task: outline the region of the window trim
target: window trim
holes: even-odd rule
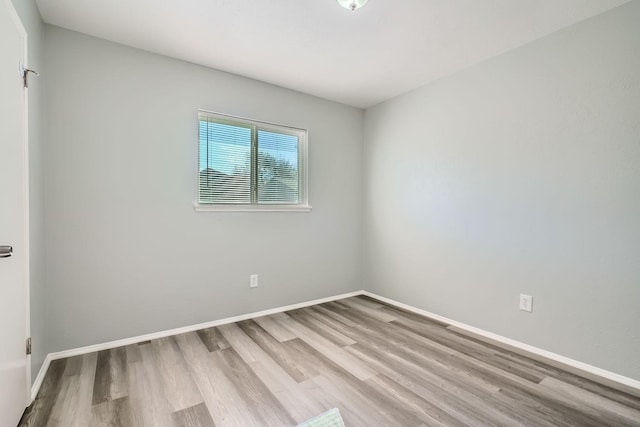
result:
[[[206,110],[198,109],[197,116],[198,124],[195,128],[199,128],[200,116],[203,115],[224,121],[250,126],[255,126],[257,129],[291,134],[298,137],[298,163],[299,171],[303,172],[299,175],[299,203],[293,204],[252,203],[248,204],[220,203],[200,203],[200,193],[199,189],[200,181],[199,173],[200,163],[200,156],[199,149],[197,150],[196,177],[196,197],[193,204],[195,212],[310,212],[313,208],[309,205],[308,192],[308,131],[305,129],[236,116]],[[198,147],[199,145],[199,133],[198,135]]]
[[[197,202],[194,202],[194,210],[197,212],[311,212],[313,206],[307,205],[309,204],[303,205],[298,204],[294,205],[270,204],[201,204]]]

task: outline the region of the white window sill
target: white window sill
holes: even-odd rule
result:
[[[220,204],[200,204],[196,202],[193,209],[197,212],[310,212],[313,208],[309,205],[236,205],[230,204],[226,205]]]

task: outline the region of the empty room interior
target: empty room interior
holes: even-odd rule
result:
[[[285,0],[263,1],[213,0],[0,0],[0,56],[0,427],[422,426],[640,426],[640,0]]]

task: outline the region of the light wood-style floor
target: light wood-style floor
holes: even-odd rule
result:
[[[347,426],[491,426],[640,426],[640,399],[459,334],[445,325],[380,303],[366,297],[356,297],[237,323],[52,362],[36,401],[24,416],[21,426],[173,426],[292,426],[334,407],[339,408]]]

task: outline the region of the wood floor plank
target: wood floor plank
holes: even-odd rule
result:
[[[389,394],[391,400],[400,404],[404,410],[408,411],[422,421],[420,425],[434,426],[447,425],[458,425],[458,420],[449,416],[430,402],[399,383],[382,374],[366,381],[373,387],[382,390]]]
[[[392,334],[384,334],[384,341],[374,334],[370,334],[363,342],[365,346],[369,346],[366,352],[382,357],[382,363],[396,366],[408,363],[412,366],[426,366],[430,368],[425,372],[411,370],[402,372],[409,378],[428,378],[432,373],[436,373],[440,379],[432,377],[431,381],[435,382],[439,387],[463,398],[459,400],[463,406],[473,397],[466,394],[469,392],[481,399],[488,400],[491,405],[501,409],[504,413],[509,413],[509,409],[504,402],[496,399],[495,392],[501,388],[493,384],[496,380],[495,374],[501,372],[497,370],[488,372],[481,370],[476,364],[466,362],[451,358],[455,353],[437,343],[432,343],[440,354],[430,353],[423,354],[415,349],[404,345],[402,339],[398,339]],[[520,419],[516,410],[509,414],[516,419]],[[394,325],[384,324],[388,329],[393,329]],[[357,327],[362,330],[367,330],[362,326]],[[553,420],[547,425],[555,425]],[[399,331],[402,337],[406,332]],[[517,377],[513,377],[520,381],[525,381]],[[510,401],[511,405],[516,401]],[[542,425],[546,421],[540,421]]]
[[[265,316],[252,319],[259,325],[275,339],[280,342],[284,342],[295,338],[297,337],[293,334],[280,323],[277,317],[272,315],[273,316]]]
[[[315,318],[309,315],[308,311],[304,310],[296,310],[288,313],[291,317],[301,324],[340,347],[351,345],[356,343],[355,341],[338,330],[331,327],[322,322],[318,322]]]
[[[379,419],[379,423],[392,425],[394,418],[399,425],[415,425],[420,424],[413,414],[403,411],[396,412],[399,403],[389,401],[386,391],[373,387],[365,381],[360,380],[349,371],[338,364],[304,341],[291,341],[283,344],[291,346],[298,345],[303,348],[299,349],[305,354],[305,363],[317,367],[322,374],[317,382],[327,391],[335,394],[340,390],[339,395],[351,397],[344,403],[361,417]],[[362,407],[369,407],[368,412],[363,413]]]
[[[225,374],[236,387],[248,410],[254,414],[255,418],[262,421],[264,425],[285,426],[297,424],[277,399],[255,373],[231,347],[212,354],[210,357],[214,359],[214,363]]]
[[[374,371],[361,364],[357,359],[353,357],[343,349],[291,318],[285,325],[291,332],[321,353],[326,357],[342,367],[361,380],[365,380],[376,375]]]
[[[372,308],[368,305],[357,299],[353,298],[340,301],[349,307],[353,309],[361,312],[374,319],[384,322],[389,322],[397,320],[396,316],[389,314],[382,310]]]
[[[624,405],[602,397],[598,395],[553,378],[547,377],[538,386],[551,392],[555,398],[570,406],[584,411],[594,417],[603,419],[616,425],[623,426],[632,425],[640,421],[638,411],[632,409]]]
[[[254,362],[263,356],[263,351],[239,328],[237,324],[229,324],[218,327],[223,336],[226,340],[244,360],[248,363]]]
[[[306,394],[307,393],[323,406],[323,413],[332,408],[337,408],[340,412],[346,426],[353,427],[371,427],[371,421],[365,419],[350,408],[338,397],[322,388],[317,381],[313,381],[316,377],[313,379],[307,380],[301,383],[300,384]]]
[[[319,307],[309,307],[307,311],[307,315],[312,318],[317,322],[322,323],[343,335],[347,337],[352,341],[353,341],[351,345],[356,342],[357,335],[353,330],[353,325],[349,326],[345,323],[334,318],[327,314],[327,312],[319,309]]]
[[[349,306],[345,304],[344,300],[336,300],[338,301],[334,301],[325,303],[328,307],[339,310],[349,310],[350,308]]]
[[[141,357],[140,348],[139,350],[139,346],[136,342],[136,344],[129,345],[125,347],[127,362],[128,363],[138,362],[142,360]]]
[[[381,302],[364,295],[360,295],[355,297],[347,299],[343,299],[342,301],[346,301],[351,300],[367,306],[371,308],[372,309],[376,309],[376,310],[380,308],[385,307],[385,304]]]
[[[84,424],[84,426],[95,427],[128,427],[133,426],[132,421],[129,403],[130,403],[129,397],[124,397],[113,400],[108,400],[92,407],[92,416],[90,424]]]
[[[150,423],[155,426],[172,426],[172,421],[170,415],[171,411],[171,407],[166,397],[165,385],[162,379],[163,375],[158,359],[158,355],[152,341],[148,344],[140,346],[142,361],[138,363],[132,363],[131,366],[142,368],[138,370],[134,373],[138,376],[142,386],[137,391],[135,402],[145,408],[142,414],[145,423]],[[138,418],[137,414],[131,417]]]
[[[224,374],[219,368],[213,364],[212,353],[208,351],[201,339],[193,332],[176,336],[176,340],[187,362],[198,387],[202,395],[210,415],[216,426],[234,426],[241,427],[260,426],[260,421],[254,418],[251,413],[247,413],[244,403],[232,382]]]
[[[465,351],[467,354],[472,353],[491,355],[501,350],[492,348],[461,336],[439,325],[422,322],[405,318],[398,318],[392,322],[398,326],[428,339],[456,349],[456,351]]]
[[[428,318],[419,314],[402,309],[401,308],[385,304],[380,310],[396,317],[420,322],[424,322],[426,325],[439,326],[442,328],[447,328],[451,326],[446,323],[432,318]]]
[[[384,416],[382,412],[377,407],[373,409],[363,396],[359,396],[353,393],[351,389],[336,381],[326,378],[322,375],[310,380],[318,385],[323,392],[336,398],[349,413],[355,414],[358,420],[363,420],[364,426],[391,425],[389,418]]]
[[[97,361],[97,353],[89,353],[81,356],[81,364],[79,374],[79,384],[77,394],[71,399],[75,407],[75,411],[72,416],[72,420],[68,424],[69,427],[86,427],[91,417],[91,413],[92,393],[94,384]]]
[[[90,416],[91,395],[93,384],[93,373],[95,372],[96,354],[78,356],[68,359],[61,376],[59,378],[59,387],[55,401],[50,409],[47,421],[43,425],[54,427],[60,426],[71,427],[84,427],[89,424]]]
[[[176,412],[203,403],[203,399],[193,379],[182,354],[178,347],[174,337],[167,337],[151,341],[154,348],[154,360],[157,364],[158,371],[161,373],[161,379],[166,400],[170,408],[170,412]]]
[[[465,384],[471,385],[489,393],[497,391],[499,387],[483,376],[475,375],[464,366],[451,363],[451,355],[458,353],[455,349],[446,347],[414,333],[403,329],[392,323],[370,320],[371,325],[367,324],[362,316],[356,313],[348,313],[357,323],[353,330],[356,334],[356,341],[363,342],[367,345],[373,346],[376,350],[383,353],[394,354],[398,357],[426,365],[435,370],[444,370],[451,371],[450,377],[460,376],[460,380],[464,380]]]
[[[527,414],[537,414],[538,419],[546,421],[548,425],[552,426],[567,427],[573,427],[577,426],[584,427],[592,427],[607,426],[611,424],[602,424],[597,419],[590,417],[581,411],[576,411],[561,405],[554,405],[537,398],[535,394],[515,388],[506,387],[499,392],[502,398],[506,402],[514,402],[517,408]],[[537,419],[532,415],[528,415],[529,419]]]
[[[429,416],[443,425],[454,426],[463,426],[469,424],[455,417],[456,411],[452,409],[449,405],[443,405],[440,399],[433,399],[430,393],[415,393],[426,401],[422,408],[428,411]],[[350,347],[346,349],[376,369],[380,371],[383,375],[400,383],[403,377],[401,373],[391,368],[392,365],[382,362],[372,357],[364,351],[360,350],[355,347]],[[407,382],[403,381],[408,389],[412,389],[414,387],[407,386]],[[432,425],[430,423],[426,425]]]
[[[284,320],[286,321],[286,320],[290,318],[287,313],[283,312],[277,312],[279,313],[275,313],[268,316],[276,321],[280,322]]]
[[[462,353],[453,351],[447,360],[449,367],[453,367],[458,372],[466,372],[466,380],[460,382],[463,377],[457,378],[446,370],[438,371],[438,375],[462,387],[466,385],[466,390],[476,396],[488,400],[491,405],[498,408],[502,407],[504,411],[515,417],[525,409],[521,408],[516,411],[510,411],[500,399],[496,400],[494,392],[486,396],[477,386],[477,379],[499,387],[501,392],[508,390],[515,390],[522,393],[521,399],[532,397],[546,404],[545,411],[541,412],[537,408],[533,407],[537,412],[538,422],[550,425],[556,425],[564,419],[569,410],[566,406],[545,396],[534,388],[536,384],[507,371],[502,370],[484,362]],[[402,362],[407,359],[410,363],[421,362],[428,363],[429,359],[422,359],[422,356],[413,349],[408,348],[405,355],[391,355],[395,362]],[[571,415],[575,420],[583,424],[587,423],[589,418],[577,413]],[[436,350],[446,353],[448,348],[436,342],[432,343]],[[460,404],[465,405],[469,399],[466,397],[460,400]],[[475,378],[472,383],[469,378]],[[512,404],[518,400],[511,400]]]
[[[491,375],[484,370],[478,369],[475,358],[468,356],[464,350],[457,347],[441,344],[438,339],[434,340],[401,327],[394,322],[381,322],[373,319],[368,322],[358,313],[348,313],[353,319],[359,322],[354,329],[364,334],[366,340],[370,343],[377,343],[380,348],[387,352],[401,352],[396,354],[400,357],[415,358],[421,363],[432,364],[436,367],[443,368],[456,372],[470,384],[491,391],[496,391],[500,387],[495,384]],[[492,373],[498,372],[494,366]],[[475,369],[468,369],[471,365]],[[452,358],[459,355],[461,358]],[[409,347],[407,343],[413,344]],[[385,332],[380,335],[380,331]]]
[[[176,427],[215,427],[215,424],[205,404],[202,403],[171,414]]]
[[[83,363],[83,355],[77,355],[79,356],[68,357],[67,361],[63,375],[65,376],[80,375]]]
[[[205,345],[210,352],[229,348],[229,344],[216,327],[210,328],[196,331],[198,335]]]
[[[349,427],[405,426],[443,426],[640,427],[640,397],[595,382],[502,347],[464,334],[448,325],[360,296],[255,319],[52,362],[39,394],[20,422],[20,426],[61,427],[131,426],[135,427],[292,426],[335,407],[339,409]]]
[[[620,403],[637,411],[640,412],[640,398],[635,396],[592,381],[592,380],[577,376],[562,370],[551,367],[552,372],[549,376],[596,394],[610,400]]]
[[[240,349],[243,353],[237,352],[260,379],[282,404],[296,422],[301,422],[317,414],[321,409],[317,403],[301,392],[297,382],[283,369],[255,342],[236,324],[226,326],[220,330],[234,350]],[[283,345],[292,341],[286,341]]]
[[[321,304],[314,307],[314,309],[320,312],[330,318],[345,325],[347,327],[355,327],[358,323],[342,315],[339,311],[343,310],[337,310],[329,304]]]
[[[75,411],[75,403],[72,398],[77,395],[80,383],[80,379],[78,375],[71,375],[69,376],[62,376],[61,382],[61,386],[58,397],[52,409],[46,425],[48,427],[67,427],[69,420],[73,420],[73,414]]]
[[[291,340],[278,341],[257,323],[250,320],[237,323],[241,330],[248,336],[284,370],[298,383],[310,379],[319,374],[316,371],[298,362],[304,355],[289,350],[290,348],[283,345],[283,343]],[[293,339],[299,340],[297,337]]]
[[[356,346],[351,347],[350,351],[379,368],[393,366],[393,370],[388,368],[385,375],[400,385],[412,391],[429,402],[436,404],[438,408],[446,408],[446,413],[456,421],[447,420],[447,424],[461,424],[468,425],[474,421],[490,425],[524,425],[515,418],[507,415],[506,408],[498,406],[493,411],[492,406],[484,405],[483,400],[493,400],[495,405],[495,398],[491,398],[491,392],[476,390],[476,394],[462,382],[456,381],[454,376],[450,374],[446,366],[424,365],[416,358],[405,359],[392,353],[382,354],[360,344],[362,351]],[[447,419],[443,414],[436,411],[431,415],[437,419]],[[367,354],[374,354],[373,358]]]
[[[400,319],[393,321],[393,323],[407,330],[433,341],[448,347],[457,349],[456,351],[484,361],[497,367],[508,371],[537,384],[548,375],[541,372],[533,366],[520,363],[515,360],[506,359],[501,357],[495,357],[503,352],[501,349],[490,347],[452,332],[445,328],[421,323],[414,320]]]
[[[296,421],[296,425],[320,413],[324,412],[324,408],[319,403],[303,392],[297,382],[294,387],[283,387],[280,373],[274,373],[272,370],[273,365],[266,365],[261,362],[253,362],[249,364],[251,369],[269,389],[285,409],[292,419]]]
[[[567,366],[568,371],[562,368],[565,366],[552,361],[548,363],[542,361],[543,357],[518,348],[513,348],[506,344],[480,336],[467,330],[450,325],[446,328],[458,334],[488,347],[497,348],[502,351],[501,357],[514,358],[525,362],[525,364],[532,365],[553,377],[617,401],[640,411],[640,389],[631,387],[602,377]]]
[[[130,387],[129,402],[132,426],[144,426],[153,425],[155,417],[153,413],[154,409],[147,401],[147,397],[151,393],[148,382],[145,375],[141,354],[140,359],[133,362],[128,360],[128,374]]]
[[[498,357],[517,361],[522,364],[527,364],[550,377],[554,378],[584,390],[586,390],[605,398],[629,407],[640,412],[640,398],[598,383],[586,378],[580,377],[557,368],[519,354],[507,351],[498,355]]]
[[[269,376],[262,378],[273,393],[285,390],[295,389],[297,382],[283,369],[254,341],[236,324],[231,325],[225,325],[225,329],[220,329],[233,348],[242,358],[249,365],[259,362],[260,365],[268,369]]]
[[[66,366],[67,359],[53,360],[50,365],[37,397],[24,415],[20,423],[20,427],[45,427],[48,421],[53,407],[56,401],[60,396],[60,391],[62,384],[62,379]]]
[[[98,352],[97,361],[96,373],[93,394],[93,406],[107,400],[114,400],[128,395],[128,375],[126,371],[127,367],[126,351],[125,347],[120,347],[112,349],[105,350]]]

